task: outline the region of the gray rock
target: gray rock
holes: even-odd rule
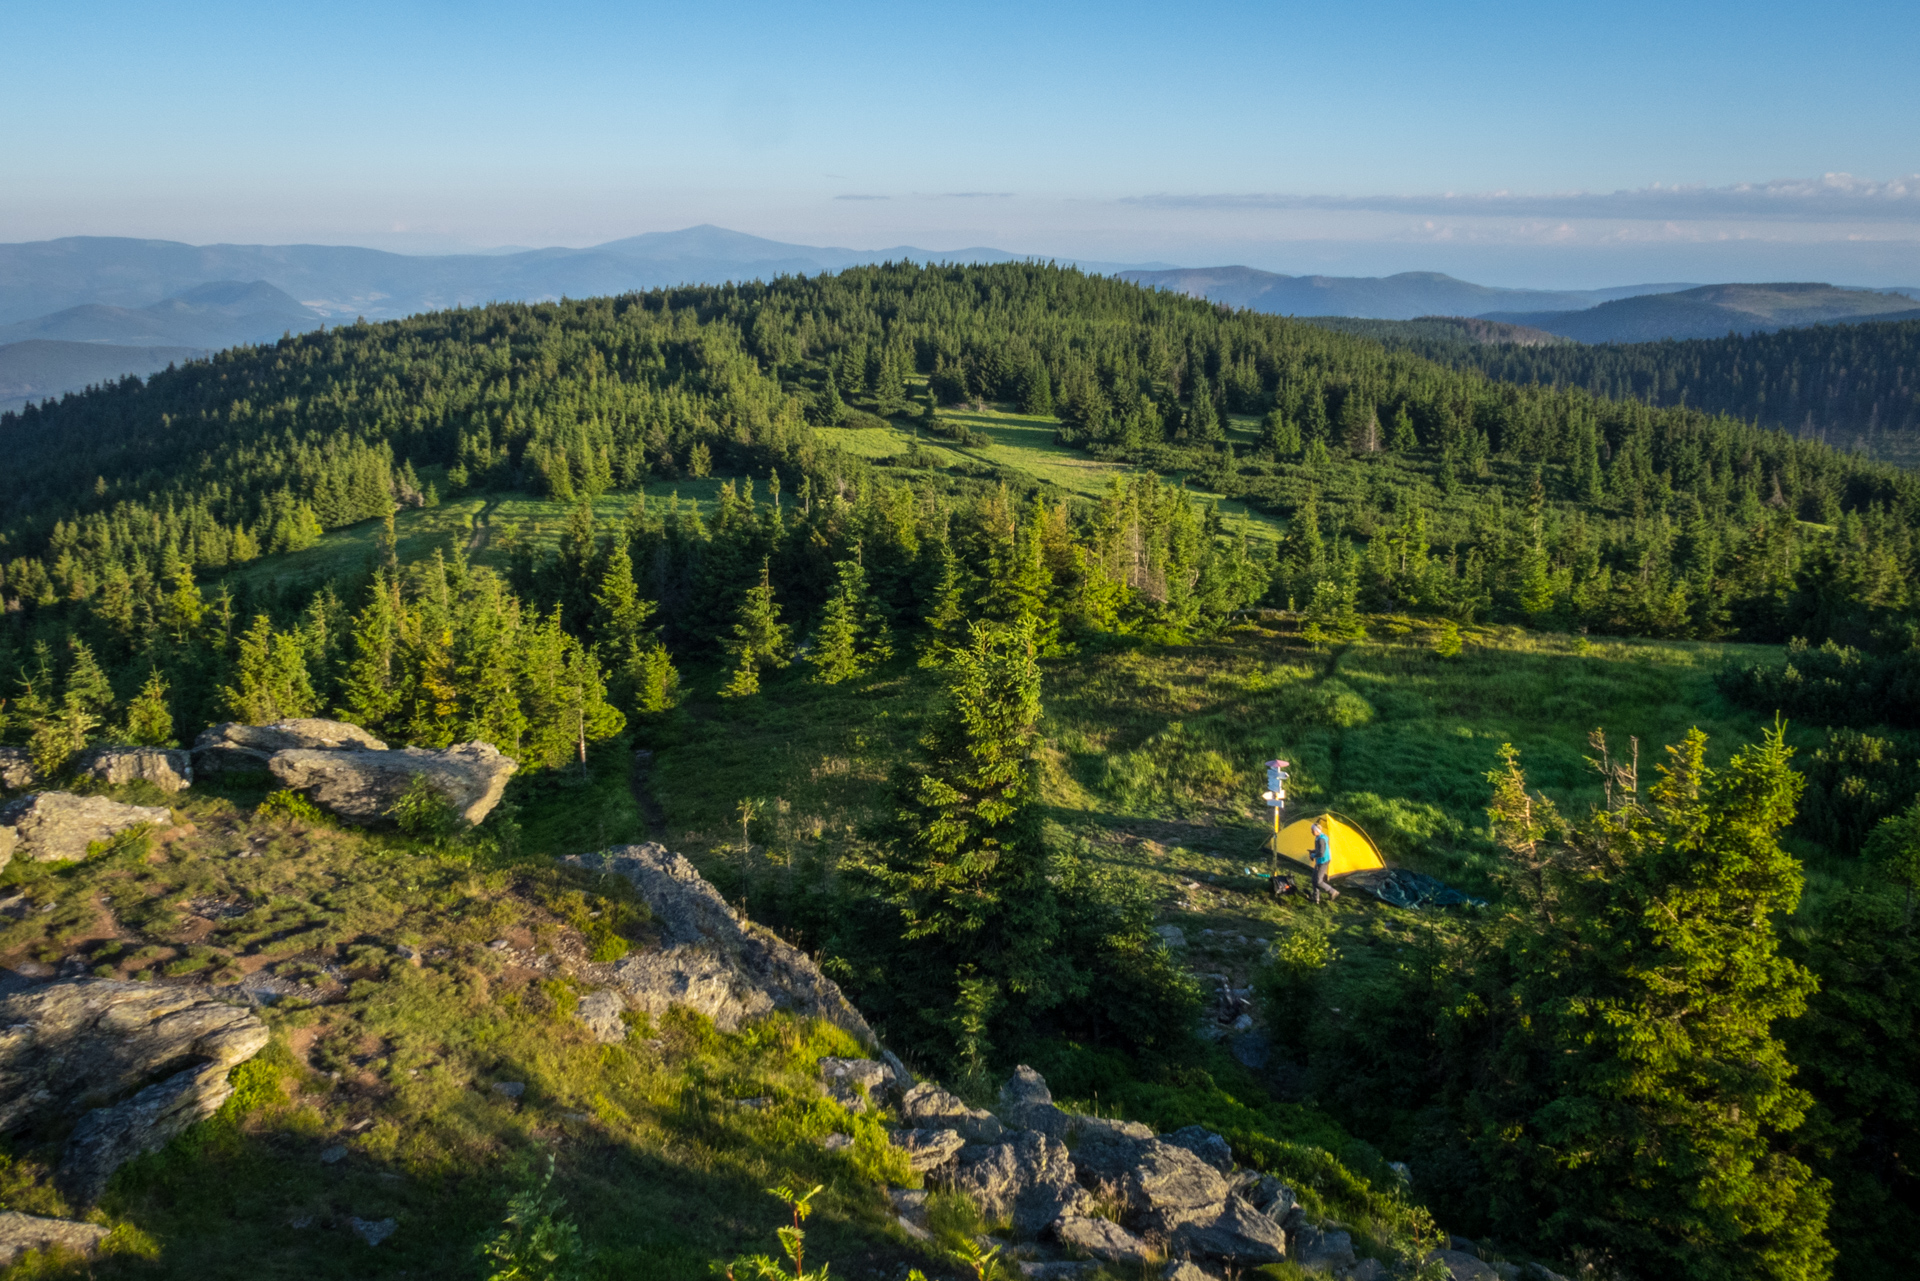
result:
[[[23,790],[37,786],[41,780],[32,762],[31,755],[26,749],[14,747],[0,747],[0,791]]]
[[[498,803],[518,764],[489,744],[475,741],[444,749],[348,750],[300,748],[277,751],[267,761],[268,768],[286,788],[308,793],[316,804],[357,825],[389,821],[395,804],[418,779],[423,779],[445,798],[459,822],[468,827],[480,824]]]
[[[393,1235],[397,1228],[397,1221],[392,1218],[372,1221],[351,1217],[349,1221],[353,1231],[358,1235],[371,1247],[376,1247]]]
[[[1186,1149],[1153,1138],[1142,1139],[1103,1139],[1082,1143],[1073,1156],[1081,1180],[1123,1204],[1133,1216],[1154,1216],[1153,1230],[1171,1231],[1178,1223],[1197,1216],[1191,1213],[1223,1205],[1229,1188],[1219,1172]]]
[[[1347,1276],[1347,1281],[1388,1281],[1391,1275],[1386,1267],[1376,1259],[1360,1259]]]
[[[1052,1234],[1062,1246],[1100,1261],[1137,1264],[1151,1262],[1157,1253],[1143,1241],[1116,1223],[1103,1218],[1078,1215],[1064,1215],[1052,1225]]]
[[[102,1225],[35,1216],[12,1211],[0,1211],[0,1268],[9,1267],[27,1251],[45,1251],[56,1248],[83,1255],[90,1255],[110,1229]]]
[[[1196,1255],[1224,1260],[1243,1266],[1279,1262],[1286,1258],[1286,1237],[1276,1223],[1237,1196],[1230,1196],[1222,1210],[1210,1219],[1190,1221],[1178,1227],[1172,1234],[1171,1244],[1174,1254]]]
[[[905,1152],[913,1169],[918,1173],[925,1174],[947,1164],[966,1144],[966,1139],[953,1129],[910,1128],[890,1131],[893,1143]]]
[[[323,1164],[331,1165],[336,1164],[345,1159],[348,1154],[348,1149],[343,1145],[332,1145],[321,1152],[318,1159]]]
[[[634,951],[613,966],[612,977],[634,1006],[658,1017],[677,1004],[708,1016],[723,1031],[735,1031],[742,1021],[782,1009],[836,1024],[870,1047],[878,1042],[861,1014],[807,956],[762,927],[737,915],[685,858],[649,842],[563,860],[571,865],[623,876],[642,894],[662,932],[662,947]]]
[[[1009,1221],[1021,1235],[1035,1236],[1063,1216],[1083,1206],[1086,1195],[1075,1180],[1073,1161],[1064,1145],[1036,1132],[1024,1131],[1001,1143],[968,1145],[960,1150],[954,1164],[950,1186],[970,1196],[990,1222]]]
[[[1072,1127],[1072,1118],[1053,1103],[1050,1091],[1043,1077],[1031,1067],[1019,1065],[1001,1090],[998,1103],[998,1116],[1008,1127],[1038,1131],[1056,1139],[1065,1139]]]
[[[195,1074],[204,1063],[225,1071],[256,1054],[268,1041],[267,1027],[248,1009],[214,1000],[196,988],[77,978],[39,985],[0,999],[0,1133],[9,1133],[34,1122],[72,1120],[94,1107],[120,1100],[175,1073]],[[227,1097],[223,1090],[213,1107]]]
[[[1253,1171],[1241,1171],[1234,1179],[1233,1192],[1276,1223],[1283,1223],[1298,1204],[1294,1191],[1274,1177]]]
[[[1224,1175],[1233,1171],[1234,1165],[1231,1148],[1223,1137],[1197,1124],[1160,1136],[1163,1141],[1188,1150]]]
[[[1329,1271],[1352,1266],[1355,1262],[1350,1233],[1343,1231],[1328,1232],[1304,1223],[1293,1233],[1293,1249],[1295,1261],[1304,1269],[1316,1271]]]
[[[1264,1068],[1271,1059],[1272,1047],[1269,1038],[1257,1031],[1247,1031],[1233,1037],[1229,1046],[1230,1052],[1236,1060],[1246,1067],[1257,1070]]]
[[[854,1141],[851,1136],[841,1133],[830,1133],[820,1141],[822,1147],[829,1151],[839,1151],[847,1149],[853,1146]]]
[[[575,1015],[600,1043],[617,1043],[626,1040],[628,1029],[622,1017],[625,1009],[625,1000],[619,991],[603,988],[588,993],[579,1000]]]
[[[183,750],[148,747],[102,747],[94,750],[82,759],[79,772],[84,776],[109,785],[119,786],[141,781],[149,782],[165,792],[178,792],[189,788],[193,777],[190,753]]]
[[[1524,1266],[1522,1273],[1524,1281],[1569,1281],[1565,1277],[1536,1262],[1531,1262]]]
[[[878,1099],[894,1077],[889,1066],[875,1060],[827,1057],[820,1060],[819,1065],[824,1087],[831,1097],[849,1110],[861,1113],[868,1108],[870,1099]]]
[[[1183,930],[1176,925],[1167,924],[1155,927],[1154,931],[1168,948],[1183,948],[1187,946],[1187,941]]]
[[[97,1108],[85,1114],[68,1137],[55,1173],[55,1183],[72,1203],[91,1204],[99,1199],[114,1171],[131,1158],[156,1150],[196,1122],[212,1115],[233,1093],[227,1078],[229,1064],[212,1063],[175,1073],[114,1106]]]
[[[1034,1261],[1030,1260],[1017,1263],[1021,1276],[1027,1281],[1068,1281],[1093,1273],[1103,1265],[1095,1261]]]
[[[1429,1252],[1424,1262],[1438,1261],[1444,1266],[1451,1281],[1499,1281],[1499,1274],[1493,1267],[1465,1250],[1451,1248]]]
[[[931,1082],[922,1082],[902,1095],[898,1110],[903,1121],[916,1128],[949,1129],[957,1131],[968,1143],[981,1144],[997,1142],[1006,1136],[1007,1130],[1000,1120],[983,1109],[971,1108],[954,1095]]]
[[[192,749],[192,767],[201,774],[234,771],[265,770],[273,753],[298,749],[383,751],[387,745],[360,727],[346,723],[313,718],[293,718],[259,726],[223,722],[199,733]]]
[[[1161,1275],[1161,1281],[1216,1281],[1213,1275],[1189,1261],[1177,1260],[1167,1264]]]
[[[71,861],[85,858],[90,843],[103,842],[138,825],[169,826],[172,817],[168,808],[127,805],[98,796],[78,796],[64,791],[32,793],[0,806],[0,869],[16,856],[36,862]]]
[[[904,1189],[890,1188],[886,1193],[897,1216],[924,1231],[928,1227],[927,1208],[928,1191],[918,1189]]]
[[[492,1091],[507,1098],[517,1100],[525,1094],[526,1086],[524,1082],[512,1081],[494,1082],[491,1087]]]

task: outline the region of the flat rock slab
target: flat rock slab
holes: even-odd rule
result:
[[[1301,1267],[1311,1271],[1332,1271],[1353,1266],[1356,1260],[1352,1246],[1350,1233],[1343,1231],[1324,1231],[1305,1224],[1294,1233],[1294,1259]]]
[[[1154,1216],[1154,1229],[1168,1231],[1181,1222],[1197,1217],[1194,1212],[1221,1207],[1228,1198],[1228,1184],[1216,1169],[1185,1148],[1153,1138],[1143,1139],[1101,1139],[1082,1143],[1073,1157],[1082,1180],[1125,1205],[1132,1216]]]
[[[316,804],[355,824],[390,822],[394,806],[418,779],[424,779],[447,801],[461,825],[476,826],[495,808],[518,764],[488,743],[472,742],[444,749],[346,750],[299,748],[276,751],[266,765],[285,787],[309,794]]]
[[[90,844],[107,840],[140,825],[168,826],[172,819],[168,808],[127,805],[102,797],[52,791],[29,794],[0,807],[0,869],[14,857],[36,862],[71,861],[85,858]]]
[[[83,776],[112,786],[122,786],[136,782],[147,782],[166,792],[177,792],[187,789],[192,783],[193,774],[190,753],[183,750],[154,747],[107,747],[95,749],[81,760],[79,771]]]
[[[1451,1281],[1499,1281],[1499,1274],[1496,1269],[1473,1254],[1454,1249],[1430,1251],[1424,1261],[1441,1263]]]
[[[1158,1137],[1163,1141],[1187,1150],[1223,1174],[1231,1173],[1234,1168],[1231,1147],[1223,1137],[1198,1125],[1192,1125]]]
[[[291,718],[260,726],[226,722],[203,731],[197,736],[192,750],[193,766],[204,773],[237,770],[265,770],[270,756],[279,751],[300,749],[385,751],[387,745],[360,727],[342,722],[313,718]]]
[[[268,1042],[268,1028],[247,1008],[214,1000],[199,989],[107,980],[75,979],[41,984],[0,999],[0,1135],[45,1118],[61,1122],[128,1095],[188,1065],[215,1064],[223,1071],[253,1056]]]
[[[630,882],[645,900],[662,932],[662,947],[634,951],[613,966],[612,978],[626,993],[632,1005],[658,1017],[677,1004],[699,1011],[724,1031],[736,1030],[744,1020],[783,1009],[836,1024],[867,1046],[877,1046],[877,1039],[861,1014],[807,956],[765,928],[738,916],[685,858],[653,842],[564,859],[571,865],[620,876]]]
[[[90,1256],[109,1229],[101,1225],[29,1215],[12,1211],[0,1211],[0,1268],[9,1267],[27,1251],[45,1251],[54,1248]]]

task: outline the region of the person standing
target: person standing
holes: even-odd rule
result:
[[[1329,878],[1332,857],[1330,838],[1325,818],[1315,820],[1311,828],[1313,840],[1311,861],[1313,866],[1313,902],[1318,905],[1323,890],[1333,899],[1340,897],[1340,891],[1332,887]]]

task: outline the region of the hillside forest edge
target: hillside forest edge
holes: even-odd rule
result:
[[[1606,801],[1560,757],[1530,775],[1526,757],[1481,744],[1462,792],[1404,850],[1489,900],[1424,932],[1419,963],[1344,972],[1327,929],[1304,916],[1277,940],[1259,983],[1298,1098],[1364,1143],[1434,1152],[1413,1187],[1445,1220],[1632,1277],[1895,1277],[1915,1262],[1914,888],[1920,883],[1920,622],[1914,600],[1920,479],[1892,465],[1696,407],[1598,396],[1564,378],[1508,381],[1353,335],[1031,263],[973,267],[869,266],[814,278],[437,313],[235,350],[0,418],[0,651],[6,736],[54,778],[92,742],[177,743],[211,722],[328,714],[418,747],[482,739],[522,762],[525,788],[556,787],[637,746],[677,751],[717,723],[891,679],[933,698],[893,773],[754,914],[814,950],[879,1030],[915,1062],[963,1081],[1101,1046],[1141,1081],[1179,1078],[1202,992],[1154,939],[1150,903],[1095,874],[1059,818],[1060,746],[1045,741],[1048,699],[1099,666],[1225,646],[1281,659],[1238,679],[1304,760],[1303,799],[1336,770],[1341,729],[1369,714],[1346,667],[1375,652],[1438,669],[1506,636],[1715,644],[1728,656],[1704,696],[1759,728],[1745,743],[1687,732],[1626,759],[1596,734]],[[1102,786],[1221,811],[1259,765],[1166,724],[1108,752],[1137,773]],[[1000,468],[967,451],[987,406],[1049,423],[1061,457],[1099,470],[1089,493]],[[484,510],[519,495],[543,500],[558,520],[550,538],[483,520],[403,557],[408,517],[469,496]],[[373,531],[357,554],[304,573],[273,572],[353,526]],[[839,443],[883,429],[902,444],[878,457]],[[491,824],[493,858],[516,857],[511,814]]]

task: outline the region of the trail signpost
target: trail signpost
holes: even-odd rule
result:
[[[1285,788],[1290,762],[1276,759],[1266,762],[1266,786],[1262,794],[1263,803],[1270,809],[1272,817],[1272,835],[1265,844],[1269,855],[1269,879],[1278,876],[1278,842],[1286,800]]]

